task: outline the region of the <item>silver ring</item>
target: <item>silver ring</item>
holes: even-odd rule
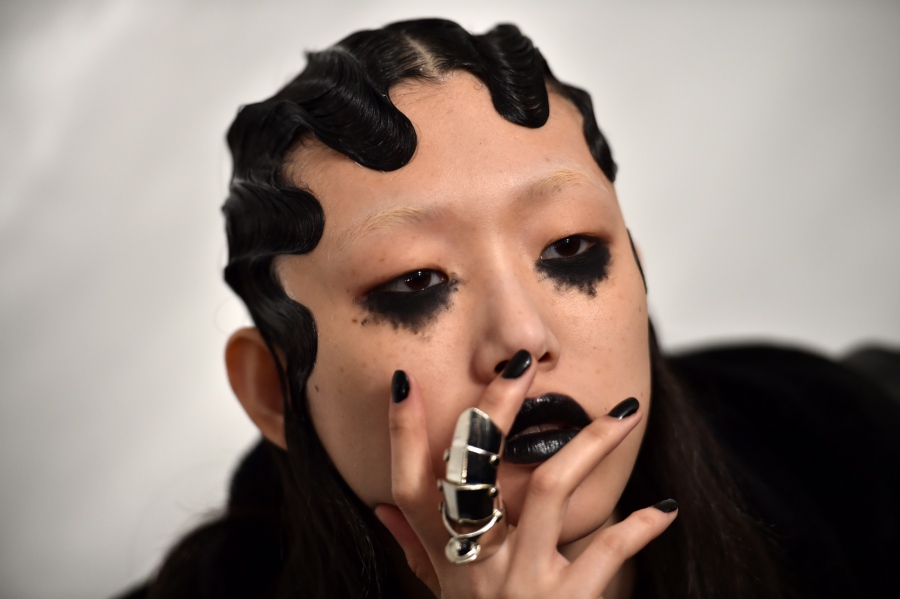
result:
[[[437,484],[445,497],[440,507],[444,525],[451,537],[445,549],[446,558],[453,564],[465,564],[487,555],[478,539],[490,530],[504,516],[496,482],[498,468],[504,440],[504,435],[485,413],[476,408],[469,408],[462,413],[457,422],[451,446],[443,456],[447,463],[446,477]],[[460,531],[457,527],[475,527],[470,532]]]
[[[467,533],[457,533],[449,521],[442,503],[442,516],[445,528],[450,532],[451,538],[445,547],[445,555],[450,562],[459,565],[471,562],[478,558],[481,552],[481,545],[478,541],[479,537],[489,531],[503,516],[503,511],[499,508],[494,509],[492,514],[487,523],[477,530]]]

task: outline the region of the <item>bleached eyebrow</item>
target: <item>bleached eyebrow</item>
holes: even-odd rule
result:
[[[551,174],[528,185],[525,195],[525,197],[532,200],[541,198],[553,192],[569,186],[580,184],[591,184],[591,180],[584,174],[577,170],[569,168],[563,168]]]
[[[444,215],[445,211],[442,206],[401,206],[373,212],[358,219],[336,237],[334,255],[338,255],[345,250],[347,245],[362,236],[380,229],[386,229],[438,219]],[[590,178],[578,170],[567,168],[563,168],[525,186],[522,195],[523,199],[530,203],[534,201],[544,199],[554,192],[566,187],[581,184],[593,184]]]
[[[338,235],[335,244],[335,253],[340,254],[349,243],[363,235],[379,229],[392,228],[398,226],[418,223],[439,218],[443,211],[438,208],[423,206],[401,206],[374,212],[360,218]]]

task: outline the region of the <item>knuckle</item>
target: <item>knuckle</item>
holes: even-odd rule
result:
[[[418,489],[416,485],[410,481],[402,480],[395,478],[392,482],[392,495],[398,507],[403,508],[413,505],[418,495]]]
[[[487,386],[482,397],[482,402],[491,405],[499,405],[503,403],[505,399],[510,393],[509,385],[505,384],[510,380],[502,377],[497,377],[487,385]]]
[[[402,435],[406,431],[407,427],[406,419],[397,415],[393,415],[395,416],[389,419],[389,431],[392,436],[398,435]]]
[[[592,444],[596,444],[604,442],[610,437],[606,427],[594,426],[588,426],[580,431],[578,435],[585,435]],[[602,420],[601,423],[605,424]]]
[[[600,538],[599,542],[605,551],[606,552],[616,556],[621,556],[627,553],[628,544],[626,539],[623,535],[616,531],[611,530]]]
[[[561,476],[559,472],[555,470],[549,470],[539,468],[533,472],[530,484],[530,491],[534,496],[545,497],[554,495],[560,486],[561,480]]]
[[[519,379],[506,379],[499,377],[489,384],[478,406],[482,411],[486,412],[489,416],[504,432],[508,431],[524,399],[524,392],[521,388],[522,382],[527,379],[528,373]]]
[[[635,512],[634,517],[637,522],[637,524],[643,528],[657,528],[659,524],[659,518],[654,514],[645,511]]]
[[[533,590],[533,588],[526,588],[521,583],[511,582],[500,592],[499,597],[501,599],[521,599],[525,597],[530,597]]]

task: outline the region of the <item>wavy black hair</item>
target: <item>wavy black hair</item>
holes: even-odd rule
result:
[[[391,537],[335,470],[315,431],[307,407],[305,386],[316,359],[317,335],[314,314],[286,296],[272,266],[276,256],[312,252],[322,236],[325,215],[316,197],[287,178],[285,162],[292,149],[313,138],[370,169],[389,171],[401,168],[414,156],[417,135],[409,119],[393,105],[388,92],[401,80],[431,81],[450,71],[467,70],[485,83],[497,112],[512,123],[531,128],[542,127],[549,117],[548,92],[571,102],[581,112],[585,142],[607,179],[614,182],[617,168],[608,145],[596,122],[588,93],[557,80],[532,42],[513,25],[500,25],[482,35],[473,35],[449,20],[427,19],[393,23],[381,29],[356,32],[326,51],[309,53],[306,69],[268,100],[242,107],[226,138],[235,162],[229,195],[223,207],[230,250],[224,279],[243,300],[278,365],[284,398],[287,453],[273,446],[256,450],[236,477],[231,501],[224,516],[192,534],[170,553],[151,590],[150,597],[390,597],[404,594],[405,563]],[[651,328],[654,408],[635,470],[619,505],[624,513],[673,495],[683,505],[677,522],[638,556],[639,596],[695,598],[779,597],[781,586],[763,533],[747,516],[717,446],[700,417],[667,370]]]

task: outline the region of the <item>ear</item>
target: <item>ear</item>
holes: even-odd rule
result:
[[[232,334],[227,343],[225,351],[225,359],[227,372],[232,389],[248,415],[267,440],[286,450],[284,427],[284,401],[275,360],[258,330],[254,328],[243,328]]]

